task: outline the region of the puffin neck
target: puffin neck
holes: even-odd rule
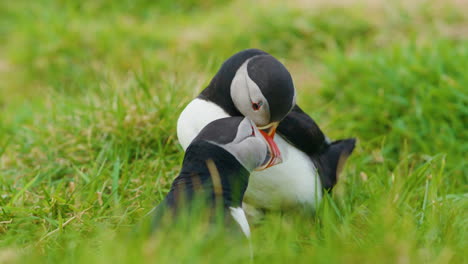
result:
[[[225,61],[217,73],[213,78],[208,86],[201,93],[198,98],[209,101],[213,102],[221,107],[231,116],[240,116],[242,115],[237,109],[234,104],[230,95],[230,89],[232,81],[237,71],[242,64],[247,60],[253,57],[260,55],[266,55],[269,53],[256,49],[249,49],[240,52],[234,55]]]
[[[233,206],[241,206],[244,194],[247,188],[250,172],[242,166],[238,160],[230,153],[221,147],[202,140],[192,143],[187,150],[183,163],[183,167],[181,172],[172,185],[171,192],[177,188],[183,188],[188,197],[192,197],[199,188],[210,197],[216,198],[215,188],[217,184],[221,186],[220,190],[223,201],[224,207]],[[210,163],[215,166],[209,166]]]

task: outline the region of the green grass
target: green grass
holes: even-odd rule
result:
[[[314,216],[301,215],[296,212],[270,213],[262,223],[253,226],[254,263],[467,263],[468,233],[468,70],[468,7],[464,1],[360,2],[343,1],[323,2],[292,1],[286,6],[277,1],[264,1],[255,6],[249,1],[185,1],[175,5],[172,1],[99,1],[81,3],[70,1],[0,1],[0,189],[0,263],[126,263],[130,262],[185,263],[228,263],[250,262],[246,244],[214,235],[186,234],[163,234],[149,240],[135,233],[134,227],[164,196],[179,170],[183,154],[176,137],[176,119],[181,110],[209,81],[224,60],[237,51],[252,47],[264,49],[280,59],[290,70],[298,90],[298,102],[332,138],[358,137],[359,142],[333,195],[326,198]]]

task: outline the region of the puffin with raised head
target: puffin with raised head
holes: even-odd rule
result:
[[[284,65],[268,53],[257,49],[248,49],[237,53],[224,62],[207,87],[182,111],[177,124],[177,134],[180,143],[185,150],[190,143],[207,124],[216,119],[233,116],[246,116],[254,122],[266,140],[271,154],[264,170],[253,172],[244,199],[244,208],[268,210],[281,210],[300,207],[313,210],[320,201],[324,192],[331,190],[337,181],[339,173],[347,158],[353,151],[356,142],[353,138],[335,141],[329,140],[314,121],[296,105],[296,93],[291,75]]]
[[[195,213],[189,210],[207,209],[212,213],[220,213],[215,210],[220,208],[226,223],[236,222],[238,227],[246,236],[250,237],[250,229],[244,212],[242,208],[242,201],[248,185],[250,172],[264,168],[266,163],[270,161],[270,151],[264,138],[253,122],[245,117],[238,116],[219,119],[212,122],[203,128],[186,150],[181,171],[174,181],[168,194],[155,210],[153,221],[153,228],[160,226],[167,217],[171,224],[174,223],[174,217]]]

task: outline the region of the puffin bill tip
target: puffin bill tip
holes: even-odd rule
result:
[[[283,159],[282,161],[281,153],[275,141],[274,140],[274,136],[276,132],[276,129],[279,123],[277,121],[266,126],[259,128],[260,132],[266,141],[267,143],[268,149],[268,153],[267,157],[260,167],[255,170],[263,170],[278,164],[282,163]]]

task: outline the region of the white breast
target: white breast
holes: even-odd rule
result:
[[[177,124],[177,133],[178,139],[184,150],[188,147],[191,142],[206,125],[215,120],[222,118],[229,117],[229,115],[220,107],[214,103],[204,100],[196,98],[186,106],[179,117]]]
[[[256,171],[252,173],[249,180],[249,184],[244,197],[244,202],[254,207],[273,210],[284,209],[288,209],[303,206],[310,209],[315,209],[322,196],[322,187],[316,167],[306,154],[301,151],[287,142],[277,134],[275,140],[283,157],[283,162],[279,164],[262,171]]]
[[[229,207],[231,215],[234,219],[239,225],[243,233],[249,238],[250,236],[250,227],[243,209],[240,207],[235,207],[237,208],[231,207]]]
[[[306,154],[296,148],[276,134],[275,140],[282,154],[283,159],[283,163],[259,172],[253,172],[250,177],[249,184],[244,198],[244,202],[254,207],[275,210],[304,206],[314,209],[321,199],[322,193],[322,189],[316,168],[313,163]],[[211,102],[203,100],[197,98],[187,105],[179,117],[177,125],[177,131],[179,142],[185,150],[190,143],[203,128],[212,121],[229,116],[222,108]]]

